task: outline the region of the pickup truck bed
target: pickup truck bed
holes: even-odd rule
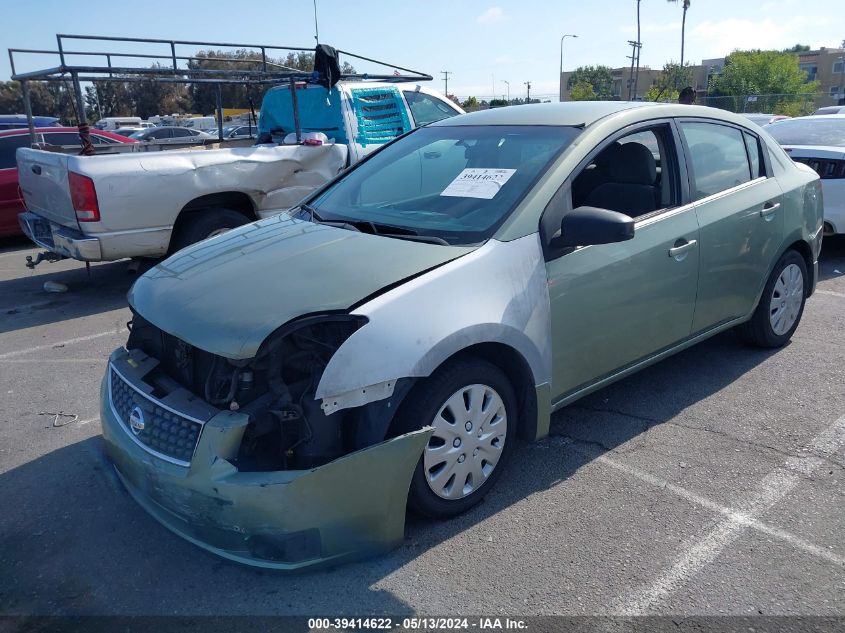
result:
[[[330,180],[347,164],[348,149],[344,144],[318,145],[267,145],[200,151],[137,152],[96,156],[79,156],[22,148],[17,153],[20,185],[29,212],[20,216],[23,231],[40,246],[62,255],[88,261],[112,260],[127,257],[160,257],[168,252],[177,217],[173,210],[224,209],[244,214],[246,221],[268,216],[293,206],[310,191]],[[88,178],[95,189],[97,210],[96,220],[88,220],[74,206],[69,181],[71,173]]]

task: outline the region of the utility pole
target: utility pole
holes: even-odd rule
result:
[[[527,81],[523,83],[525,84],[527,88],[527,96],[526,103],[530,104],[530,96],[531,82]]]
[[[642,46],[641,37],[640,5],[641,0],[637,0],[637,37],[636,60],[636,74],[634,78],[634,101],[637,97],[640,62],[640,51]]]
[[[450,71],[441,71],[441,75],[443,75],[445,85],[444,88],[444,95],[445,93],[448,97],[448,79],[450,74],[454,74]]]
[[[636,97],[636,88],[634,72],[635,62],[637,67],[637,78],[638,80],[639,62],[639,51],[642,45],[639,41],[628,41],[628,44],[632,46],[632,53],[630,57],[631,61],[631,67],[629,81],[628,100],[631,101]]]

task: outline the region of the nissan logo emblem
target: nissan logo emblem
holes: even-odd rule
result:
[[[144,414],[141,408],[136,405],[132,410],[129,419],[129,425],[134,435],[138,435],[145,429],[145,423]]]

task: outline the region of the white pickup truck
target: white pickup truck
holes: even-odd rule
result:
[[[283,212],[373,150],[414,127],[461,113],[461,109],[437,92],[419,85],[360,81],[339,82],[329,91],[320,85],[297,84],[296,98],[302,142],[296,142],[293,100],[288,84],[266,92],[259,119],[259,141],[271,141],[253,146],[212,149],[145,151],[142,143],[126,152],[88,156],[71,155],[29,148],[17,149],[19,181],[27,211],[18,216],[25,235],[47,250],[46,259],[68,257],[87,262],[136,257],[160,257],[198,241],[256,219]]]

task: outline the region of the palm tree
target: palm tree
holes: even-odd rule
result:
[[[683,0],[682,8],[683,8],[682,28],[681,51],[681,55],[680,64],[683,68],[684,62],[685,35],[685,25],[687,12],[690,6],[690,0]],[[676,2],[679,0],[667,0],[670,2]]]

